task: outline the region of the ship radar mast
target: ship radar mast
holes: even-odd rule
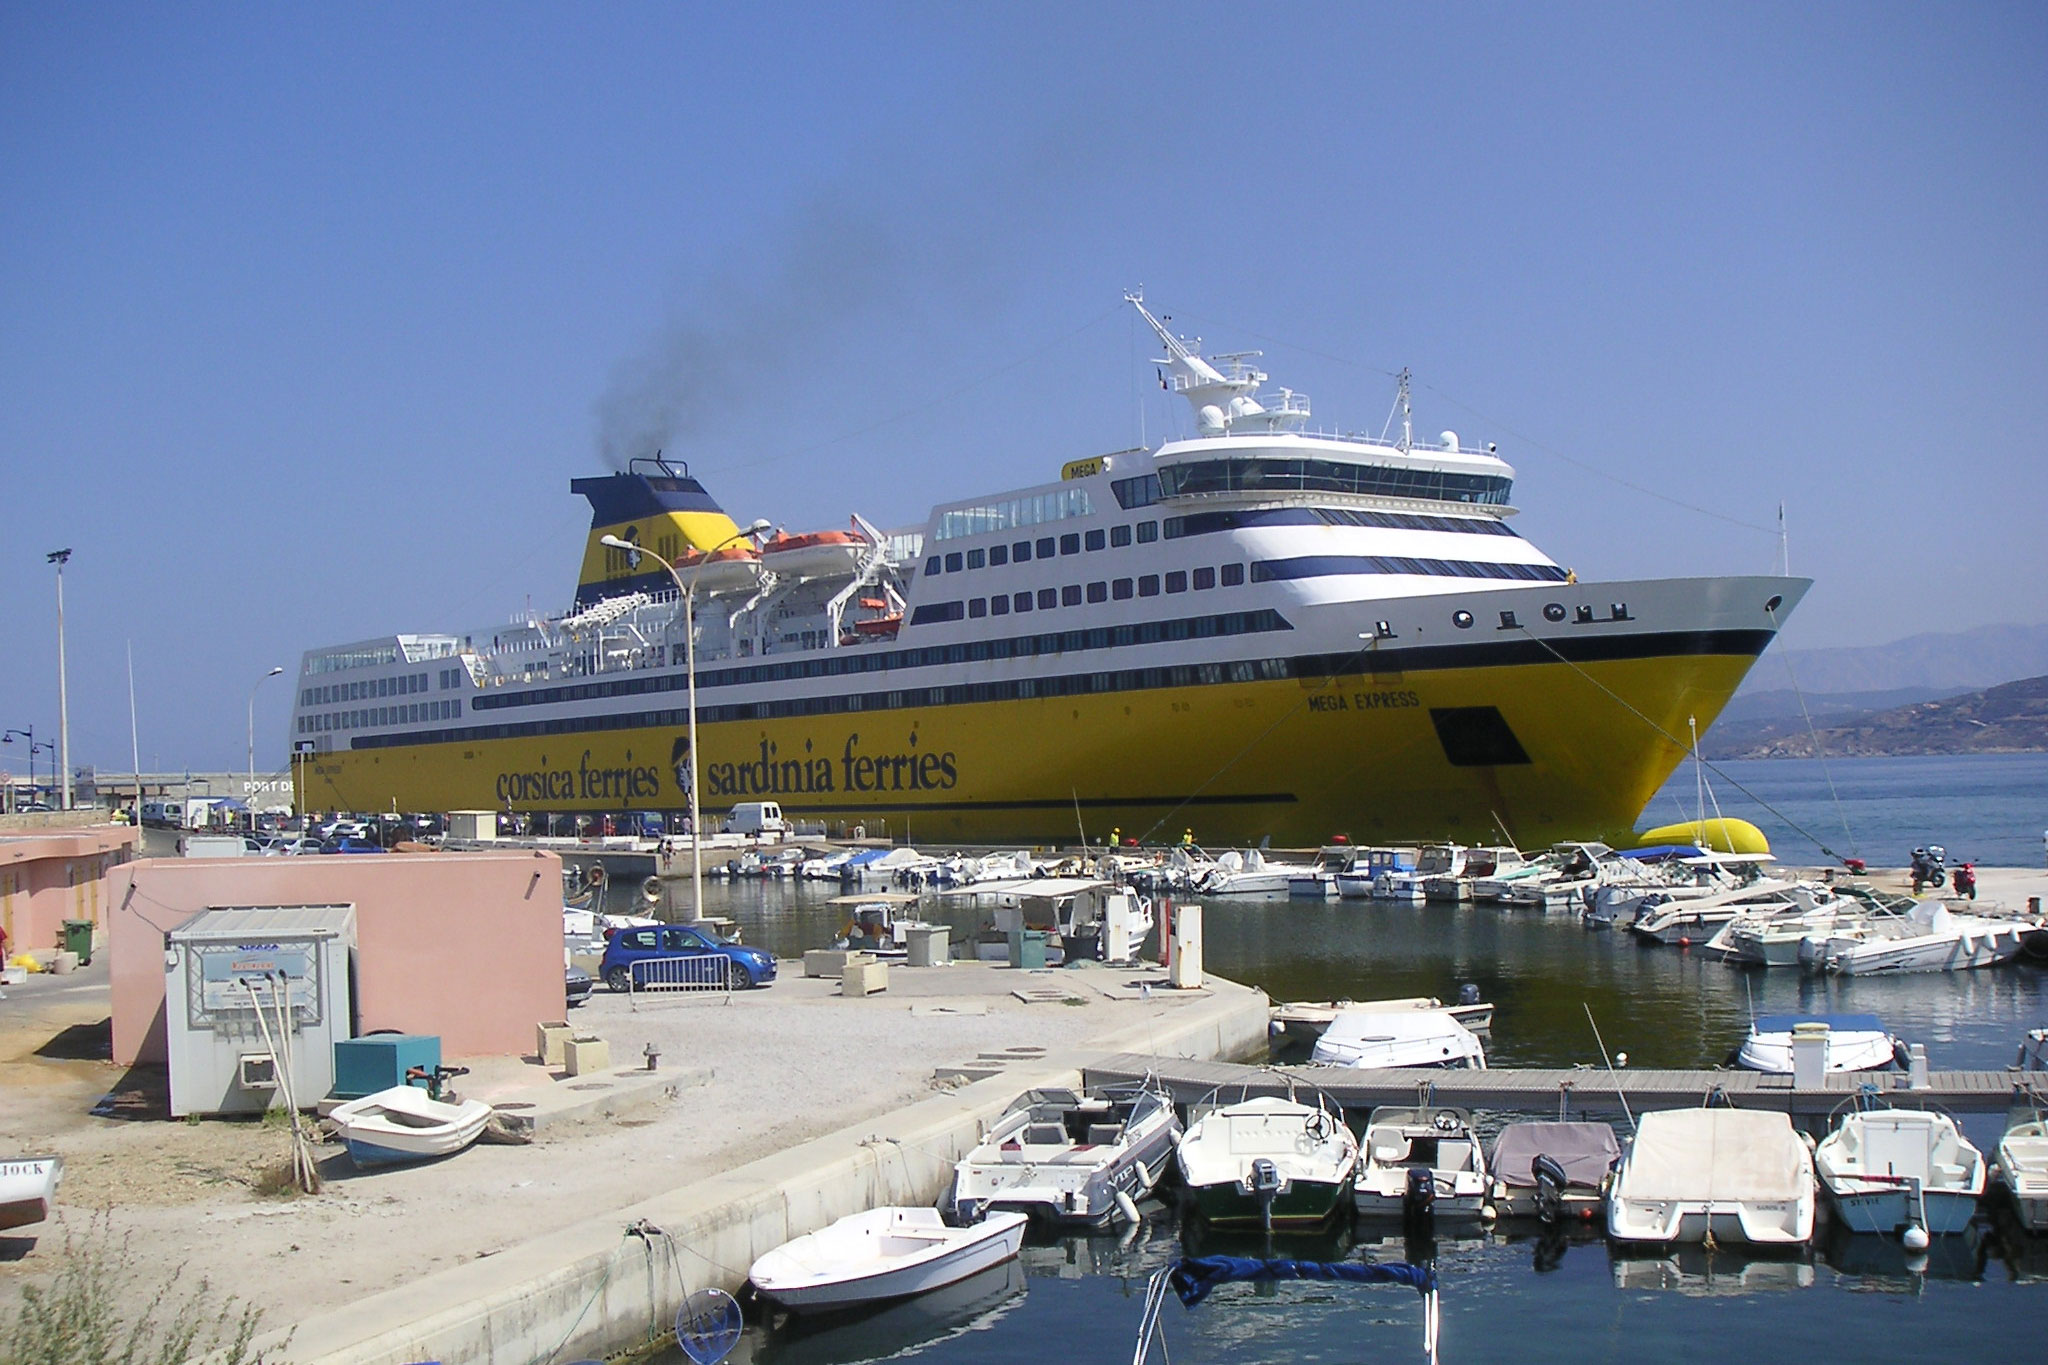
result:
[[[1218,436],[1240,431],[1268,432],[1298,429],[1311,414],[1307,397],[1284,388],[1262,403],[1255,395],[1269,375],[1246,362],[1261,354],[1256,351],[1220,355],[1213,358],[1226,368],[1220,370],[1200,354],[1198,337],[1192,344],[1174,334],[1145,307],[1141,292],[1124,295],[1161,340],[1168,354],[1154,362],[1167,367],[1167,386],[1190,401],[1201,436]]]

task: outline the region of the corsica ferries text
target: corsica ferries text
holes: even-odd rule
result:
[[[551,768],[545,761],[536,769],[499,773],[496,782],[496,796],[501,803],[528,803],[578,799],[588,801],[653,799],[661,795],[661,769],[655,765],[593,766],[591,750],[584,750],[576,767]]]
[[[858,733],[849,736],[838,759],[812,755],[810,741],[804,742],[805,756],[783,758],[776,742],[762,738],[757,757],[736,763],[716,762],[704,764],[703,775],[707,793],[715,797],[778,796],[841,791],[859,793],[949,790],[958,783],[955,752],[918,751],[914,735],[907,749],[890,752],[862,752]]]

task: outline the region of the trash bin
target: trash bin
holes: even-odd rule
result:
[[[90,966],[92,954],[94,925],[90,920],[65,919],[61,923],[62,934],[61,945],[63,950],[76,954],[79,966]]]
[[[1009,964],[1012,968],[1029,970],[1045,968],[1046,964],[1046,947],[1048,935],[1044,930],[1014,929],[1009,932]]]
[[[926,924],[907,928],[907,967],[930,967],[945,964],[949,958],[949,926]]]

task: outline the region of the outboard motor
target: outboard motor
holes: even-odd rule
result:
[[[1470,1006],[1482,1003],[1482,998],[1480,989],[1476,983],[1465,983],[1460,987],[1457,999],[1458,1006]]]
[[[1534,1179],[1539,1218],[1547,1224],[1557,1222],[1562,1218],[1564,1194],[1569,1184],[1568,1176],[1561,1163],[1547,1154],[1539,1153],[1531,1161],[1531,1174]]]
[[[1281,1186],[1281,1178],[1274,1162],[1268,1158],[1261,1157],[1254,1160],[1250,1170],[1250,1187],[1260,1206],[1263,1227],[1268,1233],[1272,1230],[1273,1204]]]
[[[1427,1166],[1412,1166],[1407,1169],[1403,1200],[1403,1223],[1411,1229],[1425,1229],[1433,1226],[1436,1189],[1434,1173]]]

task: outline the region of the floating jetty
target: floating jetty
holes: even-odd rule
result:
[[[1573,1115],[1613,1115],[1665,1108],[1690,1107],[1721,1099],[1738,1108],[1784,1112],[1796,1119],[1823,1119],[1870,1086],[1881,1099],[1901,1107],[1932,1105],[1954,1112],[2004,1112],[2026,1079],[2048,1086],[2048,1075],[2007,1070],[1951,1070],[1927,1072],[1924,1085],[1910,1085],[1908,1073],[1835,1073],[1818,1088],[1795,1088],[1792,1077],[1739,1070],[1685,1070],[1558,1068],[1423,1070],[1408,1068],[1361,1069],[1307,1065],[1248,1065],[1131,1053],[1100,1058],[1083,1069],[1087,1085],[1112,1084],[1152,1077],[1169,1089],[1178,1104],[1195,1103],[1221,1088],[1232,1095],[1284,1095],[1293,1089],[1316,1088],[1349,1111],[1416,1102],[1420,1088],[1428,1087],[1432,1104],[1545,1113],[1567,1108]]]

